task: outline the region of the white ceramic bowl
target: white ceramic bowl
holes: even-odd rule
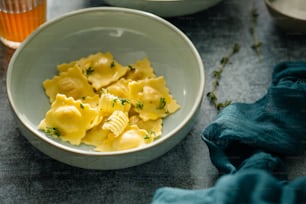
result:
[[[122,7],[137,9],[150,12],[163,17],[170,17],[186,15],[193,14],[198,12],[209,8],[217,4],[223,0],[103,0],[106,2],[111,5],[115,6]]]
[[[181,141],[191,129],[200,106],[204,90],[204,68],[199,54],[191,41],[178,29],[168,22],[152,14],[136,10],[110,7],[102,7],[80,10],[67,14],[45,24],[37,30],[17,49],[10,62],[7,74],[7,88],[8,96],[13,112],[16,116],[20,130],[27,139],[37,148],[54,159],[74,166],[91,169],[117,169],[134,166],[149,161],[162,155]],[[95,152],[93,148],[85,145],[74,146],[47,136],[36,128],[50,106],[41,84],[45,79],[50,78],[57,74],[56,65],[83,57],[99,51],[103,52],[110,51],[119,63],[128,64],[147,56],[151,61],[157,75],[163,75],[171,92],[181,106],[179,111],[165,119],[161,138],[150,144],[140,148],[114,152]]]
[[[290,0],[292,1],[284,0],[265,0],[265,4],[275,23],[278,26],[282,29],[286,31],[297,33],[306,33],[306,1],[304,0]]]

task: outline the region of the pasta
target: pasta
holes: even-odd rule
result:
[[[128,112],[131,106],[131,105],[127,99],[125,98],[120,98],[114,95],[107,93],[102,93],[100,98],[99,107],[100,114],[107,116],[111,114],[115,111],[118,110],[120,110],[124,112]]]
[[[180,106],[170,93],[163,76],[156,76],[148,58],[145,58],[127,66],[120,65],[109,52],[105,53],[98,53],[90,55],[68,63],[64,63],[57,66],[58,74],[51,79],[46,79],[43,83],[43,87],[51,105],[50,108],[38,126],[40,130],[44,131],[47,135],[55,137],[75,145],[79,145],[84,144],[94,146],[94,151],[117,151],[135,148],[148,144],[159,138],[162,134],[162,123],[164,118],[178,110]]]
[[[58,131],[56,136],[60,137],[65,141],[69,141],[71,144],[78,145],[81,143],[81,139],[86,135],[86,132],[89,128],[91,123],[97,115],[97,111],[91,107],[87,104],[83,104],[79,101],[75,101],[72,97],[67,97],[62,94],[57,94],[55,101],[52,104],[51,109],[47,112],[45,117],[39,125],[39,128],[49,132],[50,134],[50,129]]]
[[[145,121],[150,120],[155,120],[159,118],[163,118],[177,110],[179,106],[169,93],[169,91],[166,85],[164,78],[162,76],[155,78],[150,78],[129,83],[129,87],[130,95],[132,103],[136,108],[136,112],[138,112],[140,117]]]
[[[49,80],[49,79],[44,81],[43,83],[46,93],[50,99],[51,104],[55,99],[56,95],[59,93],[63,94],[69,97],[71,96],[75,99],[79,99],[84,96],[94,96],[95,94],[94,90],[93,89],[88,83],[88,81],[81,71],[77,66],[71,66],[66,72],[62,72],[57,76],[53,77],[53,79]]]

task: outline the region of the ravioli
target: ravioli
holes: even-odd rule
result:
[[[129,91],[128,87],[128,83],[132,81],[133,80],[128,80],[124,78],[121,78],[121,79],[114,83],[108,86],[107,87],[107,92],[120,98],[127,98],[129,97],[128,93]]]
[[[69,97],[73,97],[75,99],[79,99],[85,96],[93,96],[96,94],[95,93],[92,86],[88,83],[88,81],[81,71],[77,66],[74,66],[69,68],[66,72],[62,72],[57,76],[53,77],[52,79],[48,79],[43,82],[43,85],[46,93],[51,103],[55,100],[55,98],[58,93],[63,94]]]
[[[129,83],[129,89],[130,97],[135,108],[136,112],[138,112],[141,119],[145,121],[150,120],[155,120],[159,118],[163,118],[174,112],[180,108],[179,104],[175,101],[170,93],[168,88],[166,87],[166,83],[164,77],[160,76],[160,77],[135,81]]]
[[[131,80],[135,81],[147,78],[151,78],[155,77],[154,71],[148,58],[143,58],[145,59],[139,60],[133,64],[132,64],[128,66],[130,70],[129,71],[126,76],[127,79],[131,79]]]
[[[144,129],[147,131],[152,138],[150,138],[154,140],[160,136],[161,136],[162,132],[162,119],[160,118],[156,120],[150,120],[144,121],[137,115],[132,115],[129,120],[131,125],[132,124],[137,125],[139,128]]]
[[[74,145],[79,145],[83,144],[93,146],[93,150],[106,152],[119,151],[140,147],[148,144],[158,139],[162,134],[163,119],[178,110],[180,106],[172,96],[167,86],[163,76],[156,76],[150,61],[147,57],[125,66],[119,64],[109,52],[103,53],[99,52],[67,63],[62,63],[57,66],[58,74],[51,79],[48,79],[43,82],[43,87],[50,100],[50,108],[37,127],[43,131],[49,136],[53,136],[70,143]]]
[[[117,138],[113,140],[112,144],[112,148],[115,150],[125,150],[134,148],[138,147],[143,146],[146,144],[146,137],[148,133],[144,130],[136,126],[131,126]]]
[[[41,121],[38,128],[46,132],[47,132],[51,129],[58,131],[57,134],[62,140],[67,141],[74,145],[79,145],[82,139],[86,134],[86,132],[89,128],[91,123],[95,118],[97,114],[97,110],[92,108],[89,104],[83,104],[79,101],[74,100],[72,97],[68,97],[62,94],[57,94],[55,101],[52,103],[51,108],[46,114],[45,118]]]
[[[113,57],[111,53],[108,52],[104,54],[102,53],[98,53],[94,55],[92,55],[77,62],[82,70],[87,76],[88,80],[96,90],[98,90],[116,81],[126,74],[128,70],[128,67],[125,67],[118,63]]]

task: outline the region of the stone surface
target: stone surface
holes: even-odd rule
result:
[[[156,188],[167,186],[191,189],[206,188],[212,186],[218,175],[216,170],[210,161],[207,148],[200,136],[202,129],[213,120],[217,112],[204,95],[200,117],[187,137],[178,145],[166,154],[155,160],[139,166],[121,170],[101,171],[80,169],[60,163],[46,156],[33,147],[17,130],[7,99],[5,84],[5,71],[9,52],[4,47],[0,47],[1,68],[0,73],[0,203],[115,203],[149,203]],[[241,47],[240,51],[231,58],[229,64],[225,67],[217,94],[219,99],[251,103],[262,97],[270,83],[271,75],[274,66],[281,61],[292,60],[305,60],[306,52],[306,37],[297,33],[288,33],[276,27],[268,13],[263,1],[253,0],[248,1],[234,0],[226,0],[218,5],[205,11],[193,15],[171,18],[167,19],[184,32],[189,37],[201,54],[205,68],[206,78],[205,94],[212,89],[212,72],[217,68],[222,57],[228,54],[234,43],[239,43]],[[66,12],[85,7],[96,6],[104,6],[103,2],[98,0],[75,0],[71,1],[48,1],[48,19],[54,18]],[[253,7],[257,8],[259,15],[256,30],[259,39],[263,44],[261,48],[263,58],[261,62],[252,48],[253,39],[250,33],[250,11]],[[306,157],[287,158],[290,179],[302,175],[306,172]]]

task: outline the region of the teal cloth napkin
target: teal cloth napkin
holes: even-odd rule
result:
[[[286,167],[283,161],[283,157],[288,156],[298,156],[303,154],[306,149],[306,62],[299,61],[297,62],[283,62],[275,66],[272,76],[272,82],[265,95],[260,99],[254,103],[250,104],[240,103],[234,103],[228,106],[221,111],[213,122],[203,129],[202,138],[209,148],[210,156],[212,162],[218,170],[221,175],[213,187],[205,189],[193,190],[165,187],[158,189],[155,193],[152,200],[152,204],[173,204],[182,203],[186,204],[190,203],[195,204],[227,204],[252,203],[260,204],[274,203],[289,204],[306,203],[306,177],[302,176],[288,182]]]

